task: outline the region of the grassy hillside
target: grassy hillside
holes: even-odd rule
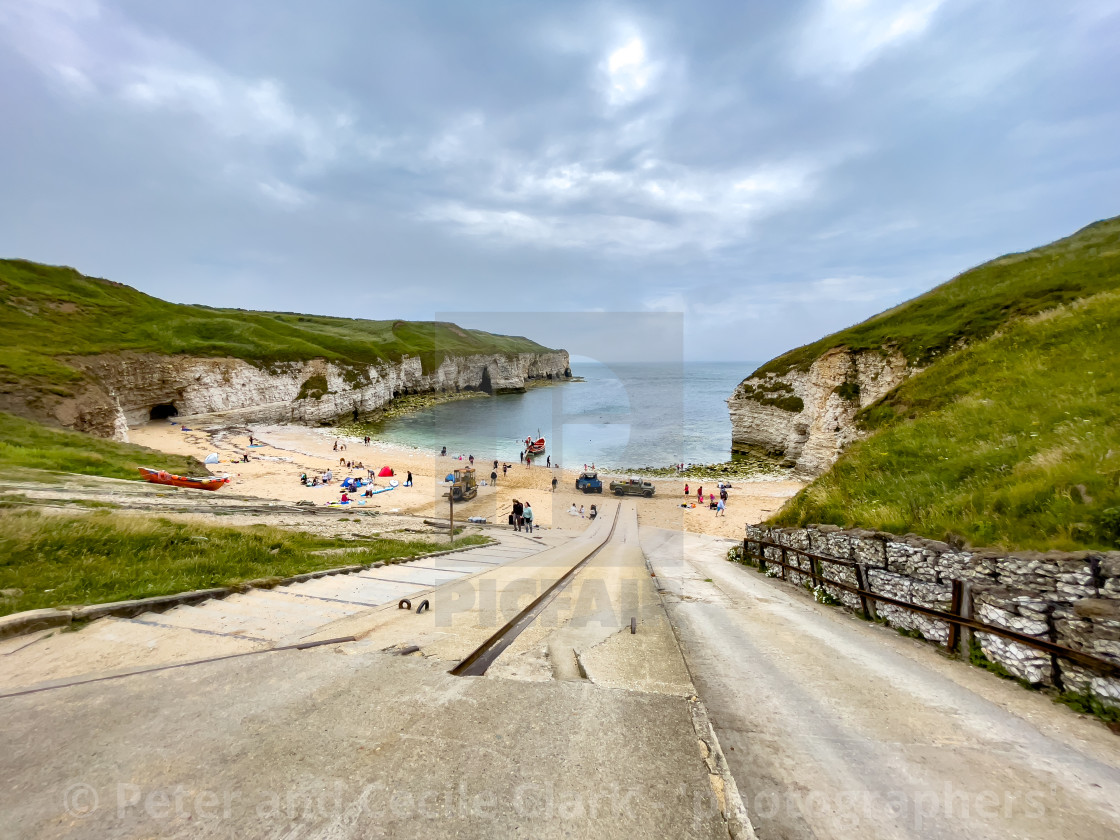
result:
[[[127,351],[235,357],[260,365],[320,357],[354,367],[400,360],[404,354],[421,358],[426,370],[436,366],[448,354],[540,352],[547,349],[525,338],[495,335],[440,322],[373,321],[282,313],[215,309],[203,306],[172,304],[115,282],[85,276],[70,268],[48,266],[21,260],[0,260],[0,384],[33,384],[63,392],[82,378],[80,372],[65,364],[61,357]]]
[[[1090,225],[1069,237],[1023,253],[1007,255],[970,270],[920,296],[847,329],[781,355],[763,365],[753,375],[770,373],[781,374],[793,368],[807,370],[816,359],[832,348],[845,346],[855,350],[872,350],[890,345],[898,348],[912,364],[925,365],[938,356],[964,342],[973,342],[992,336],[1004,323],[1117,287],[1120,276],[1120,216]]]
[[[345,565],[400,561],[422,554],[447,549],[447,542],[409,541],[380,537],[344,540],[260,525],[242,528],[218,527],[157,517],[98,511],[79,515],[60,513],[43,514],[16,501],[0,506],[0,588],[21,593],[0,600],[0,615],[38,608],[83,605],[170,594],[197,589],[240,584],[253,579],[281,577]],[[471,535],[456,541],[457,546],[488,542],[488,538]],[[328,553],[337,548],[349,549],[346,554]]]
[[[975,545],[1041,549],[1120,549],[1120,219],[1094,225],[1059,243],[982,266],[921,298],[847,332],[864,341],[877,334],[884,341],[922,336],[923,347],[948,347],[966,334],[957,325],[948,343],[931,332],[931,325],[962,324],[987,336],[943,357],[862,412],[858,420],[872,435],[851,447],[831,470],[796,496],[772,521],[781,525],[830,523],[942,538],[958,535]],[[958,299],[962,317],[953,319],[938,298],[949,293]],[[990,309],[959,295],[965,278]],[[934,311],[931,323],[921,319]]]
[[[0,412],[0,474],[9,477],[18,471],[23,475],[26,470],[61,472],[140,480],[136,467],[143,466],[167,470],[176,474],[207,475],[206,467],[194,458],[162,453],[142,447],[94,437],[78,432],[49,428],[34,422]]]

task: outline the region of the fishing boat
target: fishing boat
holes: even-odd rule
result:
[[[535,440],[530,436],[525,439],[524,443],[526,448],[526,453],[535,455],[543,453],[546,448],[546,441],[544,437],[539,437]]]
[[[192,478],[171,474],[166,471],[147,468],[138,468],[144,479],[152,483],[194,489],[209,490],[213,491],[230,482],[229,477]]]

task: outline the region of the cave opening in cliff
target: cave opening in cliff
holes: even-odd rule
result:
[[[477,390],[493,395],[493,387],[488,366],[483,369],[481,381]]]
[[[166,403],[153,406],[150,410],[150,420],[157,420],[166,419],[178,416],[179,412],[174,403]]]

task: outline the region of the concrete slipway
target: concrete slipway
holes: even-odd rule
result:
[[[0,837],[639,837],[714,838],[751,830],[737,822],[733,784],[719,774],[719,756],[638,543],[632,503],[617,520],[605,515],[581,537],[533,543],[510,534],[496,547],[316,581],[126,620],[104,619],[79,632],[0,646],[0,700],[5,748],[0,754]],[[596,546],[602,549],[484,677],[452,677],[450,668]],[[356,636],[357,641],[269,653],[278,644]],[[79,685],[74,680],[163,665],[177,666]],[[405,596],[433,603],[425,613],[396,609]],[[246,654],[192,665],[201,652],[207,657]],[[47,688],[32,678],[48,674],[57,687]]]

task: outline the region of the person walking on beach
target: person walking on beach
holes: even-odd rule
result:
[[[690,495],[689,489],[689,485],[686,483],[684,486],[684,496],[687,496],[686,497]]]
[[[523,464],[525,460],[525,452],[523,449],[519,454],[519,455],[520,460]]]
[[[495,469],[491,474],[490,479],[491,477],[491,483],[496,486],[497,480],[497,473]]]
[[[406,480],[404,486],[409,487],[413,486],[413,478],[412,473],[408,470]]]
[[[533,513],[530,502],[525,502],[523,509],[523,516],[526,526],[526,530],[531,534],[533,530]]]
[[[521,531],[523,513],[525,508],[523,506],[518,500],[514,499],[512,505],[514,521],[514,527],[515,531]]]
[[[510,465],[507,464],[503,465],[502,470],[503,477],[505,477],[510,466]]]
[[[551,490],[553,493],[557,490],[556,489],[558,482],[557,478],[553,476],[551,483]]]
[[[469,457],[469,462],[472,467],[473,467],[474,463],[474,457],[472,453]]]
[[[703,501],[703,489],[701,485],[697,491],[697,503],[702,505]]]
[[[546,459],[546,467],[551,468],[551,457],[549,454]]]
[[[716,511],[716,516],[725,516],[725,502],[721,497],[717,504]]]

